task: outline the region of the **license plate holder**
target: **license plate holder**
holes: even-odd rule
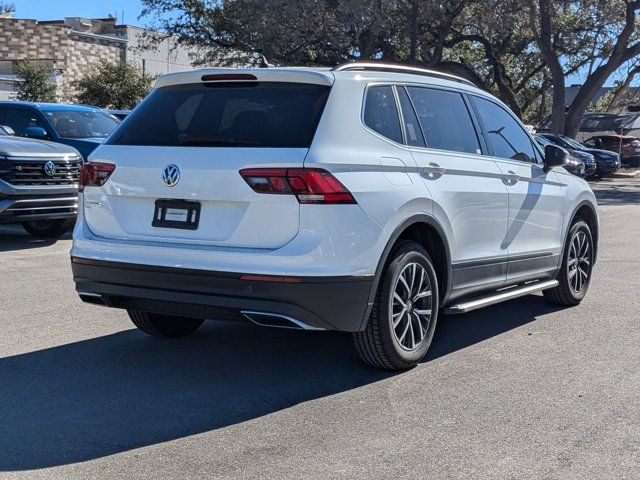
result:
[[[189,201],[185,200],[159,199],[155,201],[154,214],[152,224],[153,227],[169,228],[191,230],[198,230],[201,208],[200,202]]]

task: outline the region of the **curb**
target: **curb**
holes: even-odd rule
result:
[[[640,170],[634,170],[636,171],[622,172],[616,172],[613,174],[614,178],[639,178],[640,176]]]

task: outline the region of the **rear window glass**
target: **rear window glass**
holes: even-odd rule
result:
[[[306,147],[310,145],[329,93],[330,87],[307,84],[253,82],[237,82],[239,83],[194,84],[166,87],[155,90],[127,119],[106,143],[117,145],[242,147],[274,147],[293,148]]]

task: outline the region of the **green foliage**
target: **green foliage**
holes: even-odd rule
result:
[[[15,5],[12,3],[1,1],[0,2],[0,16],[15,13]]]
[[[609,91],[604,95],[597,100],[594,104],[589,107],[588,111],[593,112],[603,113],[608,111],[614,98],[614,91]]]
[[[56,102],[56,86],[53,82],[53,78],[54,72],[52,66],[42,63],[24,60],[17,62],[14,68],[15,75],[18,75],[21,81],[16,82],[16,100],[39,102]]]
[[[124,62],[115,62],[103,61],[86,73],[84,77],[72,84],[77,91],[76,100],[80,103],[97,106],[102,108],[119,109],[133,109],[151,90],[154,77],[150,76],[134,65]]]

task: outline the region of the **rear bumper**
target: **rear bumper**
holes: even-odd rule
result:
[[[253,275],[248,279],[242,279],[243,274],[123,263],[72,257],[72,268],[76,289],[84,300],[98,299],[109,307],[120,308],[132,308],[145,311],[211,319],[236,319],[260,316],[267,318],[271,315],[290,320],[301,328],[358,331],[364,324],[373,277],[298,277],[288,278],[262,277]],[[272,320],[263,323],[275,324]]]

